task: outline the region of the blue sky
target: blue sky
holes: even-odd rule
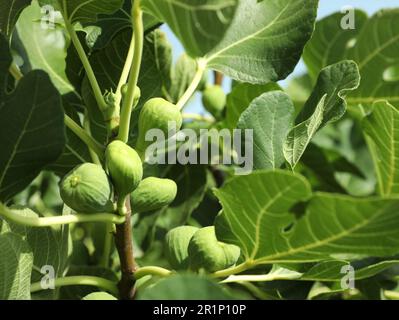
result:
[[[366,11],[370,15],[383,8],[399,7],[399,0],[320,0],[318,14],[318,19],[322,18],[330,14],[341,10],[344,6],[351,6]],[[172,44],[174,49],[174,56],[175,60],[183,53],[183,49],[179,42],[172,33],[167,27],[163,27],[167,33],[168,37]],[[202,113],[202,110],[200,102],[200,97],[197,95],[192,101],[187,108],[187,112],[198,112]],[[305,68],[302,62],[299,62],[294,72],[290,77],[300,74],[305,70]],[[225,81],[226,90],[229,90],[230,81]],[[282,83],[283,85],[287,82],[283,81]]]

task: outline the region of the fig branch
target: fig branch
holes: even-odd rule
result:
[[[56,288],[66,286],[74,286],[79,285],[90,286],[94,286],[107,291],[114,295],[118,296],[118,291],[117,287],[115,283],[109,280],[103,278],[91,276],[71,276],[69,277],[58,278],[54,280],[54,284]],[[42,282],[39,282],[31,284],[30,292],[32,293],[44,290],[41,283]]]
[[[121,113],[118,139],[126,143],[129,137],[130,124],[131,116],[134,105],[136,95],[137,87],[141,65],[142,59],[144,40],[144,36],[143,13],[140,7],[140,0],[135,0],[132,9],[132,16],[134,44],[134,52],[132,65],[127,87],[127,91],[123,100]]]
[[[193,113],[182,113],[183,119],[187,120],[204,121],[202,122],[214,123],[215,121],[215,119],[213,117],[199,114]]]
[[[75,214],[50,217],[40,217],[26,216],[20,215],[14,212],[10,209],[1,203],[0,204],[0,217],[21,225],[32,227],[45,227],[61,225],[77,223],[98,222],[112,223],[116,224],[120,224],[124,223],[125,219],[124,217],[109,213],[99,213],[87,215],[87,214]]]
[[[67,115],[65,113],[64,119],[66,126],[80,138],[89,148],[90,149],[95,152],[95,153],[101,160],[104,156],[104,153],[105,149],[102,145],[93,138],[80,126],[71,118]]]
[[[102,94],[102,92],[89,60],[83,47],[80,41],[72,24],[66,16],[64,15],[65,26],[71,38],[71,40],[76,50],[85,70],[99,108],[103,112],[107,111],[108,106]]]
[[[119,293],[121,299],[126,300],[133,300],[135,295],[135,281],[134,275],[137,269],[137,268],[133,251],[133,241],[132,232],[131,215],[130,198],[126,202],[126,212],[125,219],[126,219],[124,223],[116,226],[115,240],[115,244],[117,249],[120,261],[121,269],[121,278],[118,284]]]
[[[191,83],[185,92],[179,100],[176,105],[176,107],[180,110],[182,110],[187,103],[191,98],[195,92],[199,85],[206,69],[206,64],[207,64],[206,60],[202,59],[198,59],[197,62],[197,70],[195,75]]]
[[[132,68],[134,56],[135,40],[134,32],[132,32],[132,36],[127,56],[125,62],[116,91],[115,96],[115,105],[120,107],[120,105],[122,101],[122,89],[127,83],[129,78],[129,74]]]
[[[245,261],[245,262],[233,267],[217,271],[211,274],[212,277],[217,278],[222,278],[237,274],[245,271],[249,269],[254,266],[253,262],[249,261]]]
[[[165,277],[169,276],[173,274],[173,271],[161,267],[155,266],[148,266],[144,267],[138,268],[134,275],[135,279],[137,280],[142,278],[146,276],[156,276]]]
[[[83,123],[83,127],[86,133],[91,137],[92,137],[91,133],[91,129],[89,115],[87,110],[85,110]],[[89,152],[93,162],[94,163],[98,165],[102,165],[101,164],[100,158],[96,152],[94,152],[89,146]]]
[[[276,274],[269,274],[247,275],[232,275],[230,276],[226,279],[220,282],[223,283],[230,283],[251,282],[267,282],[281,280],[289,280],[298,279],[301,275],[299,272],[298,274],[294,274],[291,276],[282,275]]]
[[[110,223],[106,223],[106,229],[104,237],[104,244],[103,251],[99,265],[105,268],[109,268],[109,261],[112,249],[113,237],[115,232],[115,228],[114,224]]]

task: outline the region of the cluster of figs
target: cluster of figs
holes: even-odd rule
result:
[[[182,126],[182,115],[175,105],[161,98],[155,98],[146,102],[140,113],[139,120],[139,134],[135,149],[119,140],[115,140],[107,146],[105,154],[105,169],[100,165],[89,163],[82,164],[75,168],[64,177],[60,183],[60,194],[66,205],[78,213],[113,213],[124,206],[124,201],[129,195],[133,212],[138,213],[156,210],[169,204],[175,199],[177,192],[176,183],[172,180],[153,177],[143,178],[143,166],[142,159],[148,143],[145,139],[145,134],[148,130],[156,128],[163,130],[167,133],[169,121],[175,121],[178,128]],[[116,197],[118,201],[114,202]]]
[[[173,202],[177,194],[177,185],[173,180],[154,177],[143,178],[143,165],[142,160],[149,143],[145,139],[145,133],[152,129],[159,129],[168,135],[168,122],[175,122],[177,130],[181,128],[183,121],[181,113],[177,106],[161,98],[154,98],[147,101],[140,112],[138,125],[139,133],[134,149],[120,140],[113,141],[107,146],[105,154],[105,166],[89,163],[79,165],[66,175],[60,183],[60,194],[66,205],[78,213],[92,214],[97,213],[124,213],[125,201],[129,196],[133,214],[156,210],[168,205]],[[240,247],[218,241],[213,226],[201,228],[189,226],[182,226],[170,230],[165,237],[166,257],[174,270],[188,270],[214,272],[233,266],[238,260],[240,256]],[[203,92],[203,105],[216,118],[220,117],[226,103],[226,97],[221,86],[208,86]]]

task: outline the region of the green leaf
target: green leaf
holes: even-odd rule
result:
[[[95,22],[99,14],[111,14],[121,8],[123,4],[123,0],[84,0],[86,1],[78,0],[39,0],[40,5],[48,4],[53,6],[56,10],[60,10],[63,14],[64,18],[66,18],[73,23],[78,22],[82,23]]]
[[[253,137],[254,155],[253,164],[254,169],[272,169],[279,168],[284,162],[283,145],[287,135],[292,125],[294,116],[294,107],[288,95],[282,92],[275,91],[264,94],[252,101],[249,107],[242,113],[237,126],[238,129],[253,129]]]
[[[82,83],[85,76],[85,70],[82,63],[77,51],[73,43],[70,43],[68,48],[67,48],[65,61],[66,65],[66,76],[77,92],[81,92]],[[77,31],[77,36],[87,56],[91,56],[92,52],[86,44],[85,39],[86,35],[85,32]]]
[[[287,136],[286,140],[283,147],[283,151],[285,158],[293,169],[299,161],[306,149],[311,140],[322,125],[324,113],[326,106],[326,101],[327,95],[325,95],[318,104],[314,112],[311,117],[304,121],[298,124],[291,130]]]
[[[244,0],[239,2],[236,15],[224,38],[215,49],[206,56],[209,67],[221,72],[239,81],[260,84],[283,79],[292,72],[300,57],[305,44],[309,39],[313,31],[316,16],[318,1],[314,0],[271,0],[259,2],[255,0]]]
[[[339,298],[344,292],[349,290],[343,288],[334,286],[331,288],[325,284],[324,283],[316,282],[312,287],[307,297],[307,300],[326,300],[339,299]]]
[[[140,300],[225,300],[232,299],[232,296],[225,291],[222,287],[209,279],[194,275],[176,275],[160,281],[154,285],[140,291],[138,298]]]
[[[12,223],[7,223],[7,229],[12,232],[21,236],[28,244],[32,251],[34,259],[33,263],[32,282],[38,282],[44,275],[40,272],[43,266],[52,266],[54,269],[56,277],[62,276],[64,269],[63,269],[65,262],[61,255],[62,252],[61,247],[66,244],[62,242],[62,238],[56,235],[56,233],[50,228],[32,228]],[[28,208],[17,206],[12,207],[12,209],[16,214],[28,217],[37,216],[37,214]]]
[[[271,250],[269,242],[283,237],[281,230],[292,222],[293,217],[285,213],[297,202],[307,200],[311,195],[310,187],[307,181],[298,175],[283,171],[258,171],[246,176],[236,177],[228,181],[221,189],[215,190],[215,194],[223,206],[223,212],[216,218],[215,222],[217,237],[221,241],[239,246],[245,259],[255,259],[264,255],[263,251]]]
[[[234,16],[238,0],[165,0],[161,1],[155,0],[142,0],[143,9],[152,14],[158,19],[167,23],[181,42],[190,56],[195,57],[202,57],[212,50],[222,39]]]
[[[346,110],[346,104],[345,99],[348,94],[359,86],[360,80],[359,70],[355,62],[345,60],[327,67],[320,72],[318,79],[311,95],[296,119],[297,124],[311,117],[314,112],[316,105],[322,100],[323,96],[327,95],[323,117],[322,126],[339,119],[343,116]]]
[[[230,129],[236,128],[239,119],[242,113],[246,109],[247,109],[251,102],[262,94],[266,92],[277,90],[281,90],[280,86],[275,83],[270,83],[263,85],[255,85],[247,83],[239,83],[233,87],[232,91],[227,96],[226,118],[223,125]]]
[[[118,10],[112,14],[99,14],[95,23],[92,22],[88,23],[88,27],[86,29],[87,35],[86,40],[90,47],[95,50],[99,50],[104,48],[121,32],[132,27],[131,8],[132,0],[124,0],[123,6]],[[157,19],[145,13],[143,17],[144,29],[147,32],[153,29],[159,23]]]
[[[314,74],[320,68],[343,59],[351,59],[357,62],[362,80],[358,89],[348,95],[348,103],[353,105],[362,104],[371,104],[375,101],[383,99],[388,101],[395,106],[399,105],[399,89],[394,72],[399,63],[399,50],[397,43],[399,36],[399,9],[386,9],[378,12],[368,19],[364,13],[359,11],[355,11],[356,25],[355,30],[343,30],[340,25],[343,14],[334,14],[325,18],[318,23],[314,34],[307,46],[304,55],[304,59],[311,73]]]
[[[173,52],[172,44],[168,40],[166,33],[157,28],[154,32],[155,59],[155,61],[160,72],[160,75],[162,79],[162,91],[164,95],[170,102],[177,101],[177,99],[181,97],[181,94],[178,98],[174,97],[171,97],[169,90],[171,86],[175,71],[172,67],[173,61]],[[180,61],[181,59],[177,60]]]
[[[397,214],[399,206],[399,199],[359,198],[322,193],[311,194],[307,181],[300,176],[282,171],[259,171],[250,175],[234,178],[227,182],[223,188],[214,192],[222,204],[223,210],[216,220],[216,228],[218,240],[241,246],[244,260],[253,265],[259,264],[311,262],[346,256],[352,259],[356,257],[389,256],[399,252],[399,232]],[[293,206],[310,198],[303,217],[297,218],[288,212]]]
[[[66,128],[66,144],[63,152],[61,156],[54,162],[50,166],[46,167],[47,170],[51,170],[61,177],[62,177],[78,165],[83,163],[92,161],[87,145],[74,133],[68,128]],[[65,113],[68,114],[76,123],[80,124],[80,119],[79,115],[73,107],[71,107],[65,98],[63,102]]]
[[[300,278],[301,280],[316,281],[341,281],[343,277],[347,274],[347,269],[342,269],[346,266],[353,267],[353,274],[355,279],[358,280],[369,278],[374,276],[382,272],[387,269],[399,265],[399,260],[391,260],[383,261],[366,266],[362,267],[356,267],[355,264],[350,264],[346,261],[330,260],[332,261],[324,261],[317,264],[306,270]]]
[[[305,151],[307,146],[317,131],[323,127],[328,123],[340,119],[344,114],[346,110],[346,105],[345,98],[348,92],[357,88],[360,82],[360,78],[357,66],[353,61],[343,61],[325,68],[320,73],[318,80],[312,93],[295,121],[297,125],[290,131],[284,146],[284,154],[291,167],[294,168]]]
[[[29,73],[19,81],[17,88],[9,95],[5,93],[5,88],[0,88],[0,143],[2,150],[0,157],[0,201],[6,201],[24,189],[38,174],[44,167],[57,159],[61,154],[65,145],[64,122],[64,115],[59,94],[47,75],[41,71],[34,71]],[[7,52],[8,46],[6,39],[0,36],[0,52]],[[1,75],[8,74],[8,68],[0,70]],[[4,79],[3,75],[0,79]]]
[[[313,85],[310,77],[308,74],[304,74],[293,78],[289,83],[285,91],[290,97],[294,103],[296,110],[300,110],[303,106],[303,105],[307,100],[312,92]]]
[[[68,80],[65,71],[66,65],[65,60],[66,56],[65,43],[65,38],[63,30],[59,28],[43,28],[41,22],[43,15],[39,6],[35,0],[31,5],[24,10],[19,19],[16,27],[18,34],[17,40],[18,44],[16,49],[24,61],[21,69],[23,73],[27,73],[32,70],[42,70],[46,71],[61,94],[65,94],[74,91],[74,88]]]
[[[344,16],[340,11],[322,19],[316,23],[315,31],[311,39],[305,47],[303,57],[311,77],[315,82],[320,71],[327,66],[348,58],[347,51],[355,44],[355,40],[358,36],[368,18],[366,13],[360,10],[354,10],[354,17],[356,25],[355,29],[344,29],[341,25],[341,21]]]
[[[307,148],[301,159],[302,164],[317,177],[317,186],[319,191],[324,191],[346,193],[342,186],[339,183],[335,175],[338,172],[342,172],[354,174],[360,177],[363,177],[357,168],[338,154],[330,150],[327,151],[314,144],[310,143]],[[332,160],[327,156],[329,153],[335,155],[336,159]]]
[[[179,58],[176,63],[176,64],[172,70],[171,75],[171,79],[170,86],[168,90],[168,93],[172,102],[176,103],[184,93],[191,83],[196,73],[197,64],[195,60],[187,55],[183,53]]]
[[[30,300],[30,283],[33,258],[32,252],[28,244],[19,235],[9,232],[4,234],[0,234],[0,250],[1,254],[0,265],[0,300]]]
[[[386,101],[382,101],[374,103],[372,113],[365,118],[363,122],[364,131],[366,135],[366,140],[373,159],[377,177],[379,195],[386,196],[399,193],[399,111]]]
[[[2,34],[0,34],[0,53],[1,51],[0,60],[0,103],[2,102],[6,95],[6,89],[8,84],[9,70],[10,67],[13,61],[13,59],[11,53],[9,49],[8,41],[6,40]]]
[[[12,33],[17,20],[20,14],[24,8],[28,6],[31,2],[31,0],[10,0],[8,1],[2,1],[0,4],[0,32],[8,38],[11,38]]]

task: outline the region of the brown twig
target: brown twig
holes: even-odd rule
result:
[[[135,295],[135,286],[134,273],[137,269],[134,256],[133,249],[132,229],[131,222],[131,212],[130,197],[126,201],[126,207],[127,211],[125,223],[116,226],[115,242],[117,250],[119,255],[121,267],[121,278],[118,285],[121,300],[133,300]]]
[[[214,84],[217,85],[222,86],[223,82],[223,74],[217,71],[214,71]]]

